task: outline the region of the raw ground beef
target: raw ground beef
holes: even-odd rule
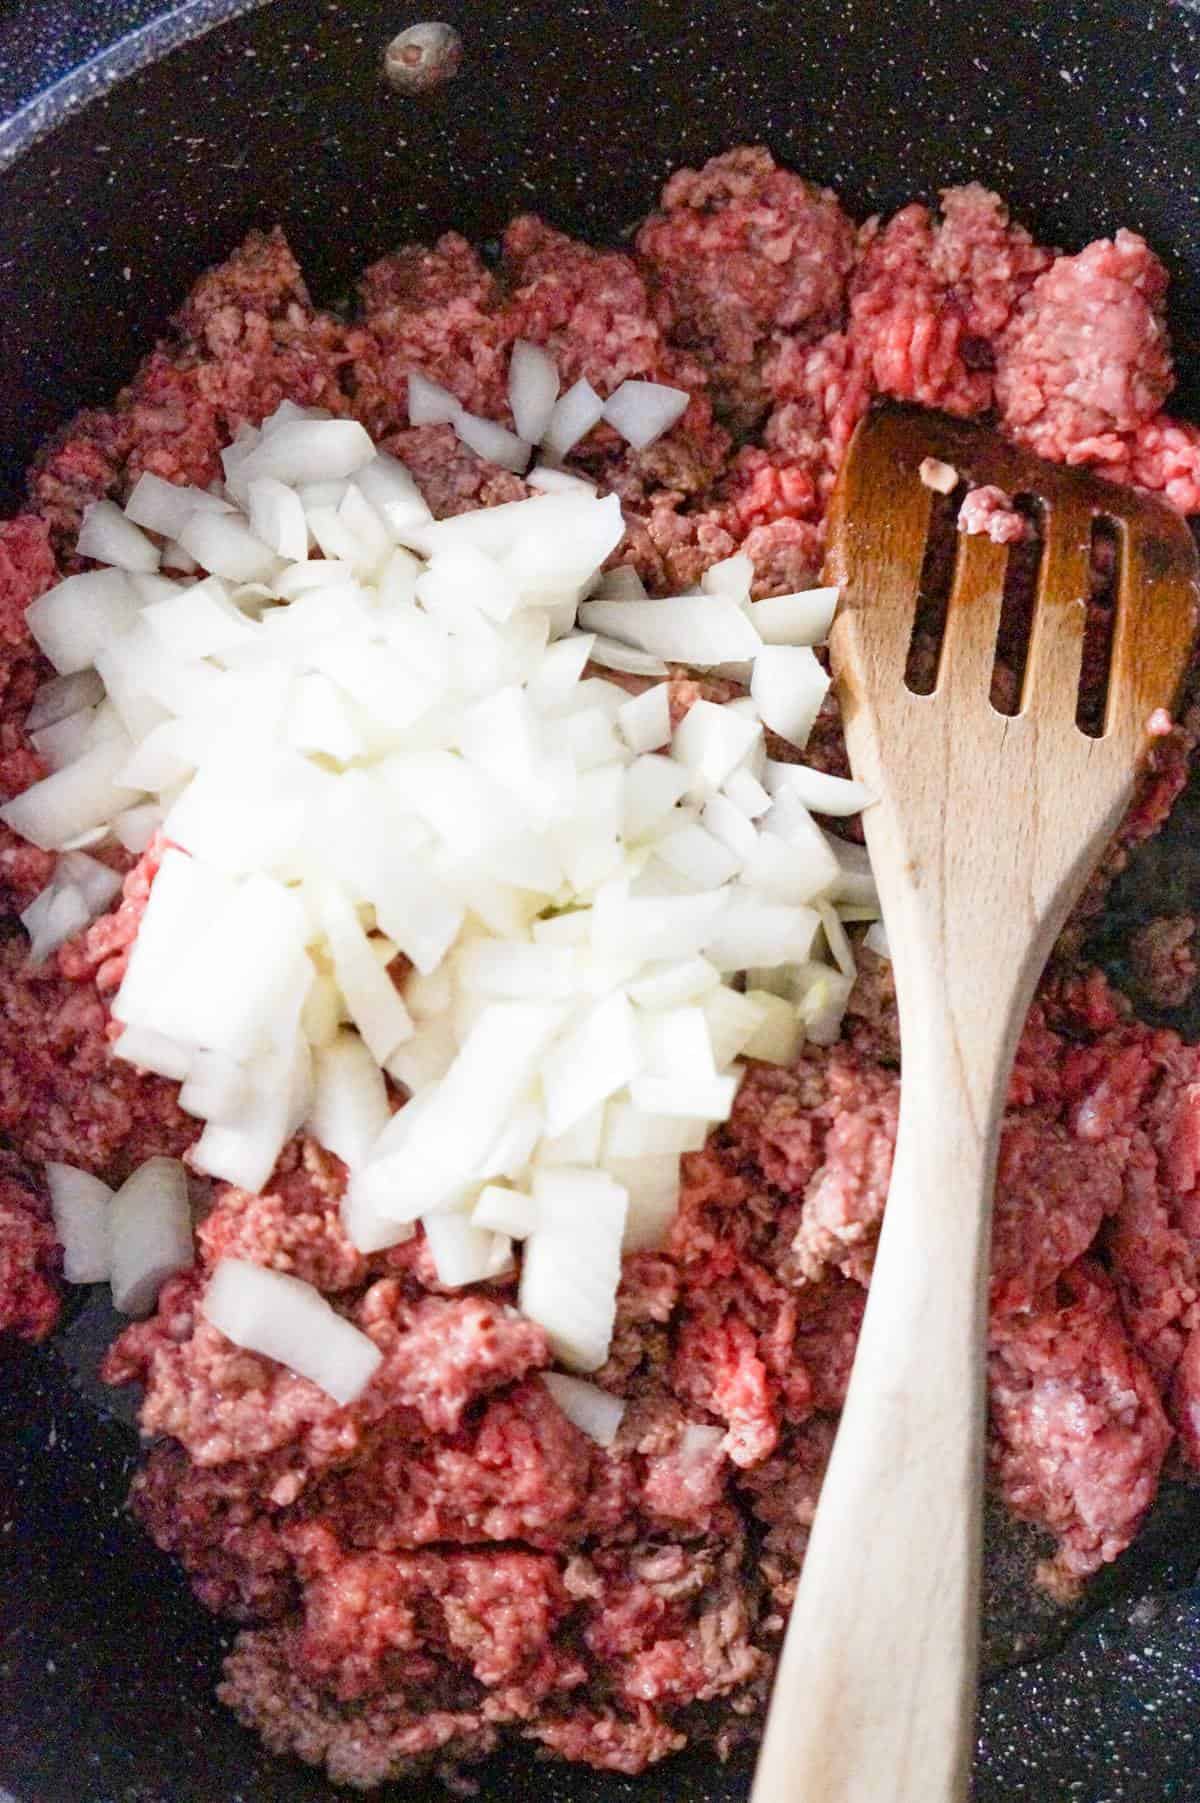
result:
[[[667,1247],[626,1260],[605,1384],[628,1404],[615,1445],[602,1452],[564,1417],[537,1376],[550,1357],[541,1331],[514,1313],[512,1278],[460,1293],[440,1290],[423,1239],[365,1258],[348,1243],[339,1214],[344,1167],[309,1141],[291,1145],[262,1195],[215,1185],[198,1228],[198,1269],[165,1285],[156,1314],[120,1336],[106,1375],[144,1386],[142,1425],[153,1440],[131,1502],[156,1543],[187,1566],[202,1602],[242,1624],[220,1694],[267,1743],[361,1787],[430,1767],[451,1775],[507,1738],[615,1772],[637,1773],[693,1739],[724,1753],[756,1730],[848,1378],[892,1162],[900,1053],[890,966],[864,949],[840,1044],[783,1068],[751,1067],[730,1122],[684,1162],[683,1203]],[[673,176],[631,249],[596,251],[527,216],[514,220],[491,267],[458,235],[402,249],[367,269],[350,319],[316,309],[282,234],[257,235],[198,284],[163,342],[112,407],[71,421],[32,472],[28,511],[0,528],[0,792],[13,795],[43,773],[21,725],[44,668],[23,626],[27,604],[69,569],[82,507],[100,494],[123,498],[140,471],[207,483],[224,443],[286,398],[356,416],[409,465],[439,516],[524,496],[526,484],[466,451],[450,428],[408,423],[408,375],[416,369],[508,424],[507,358],[518,337],[548,346],[568,382],[584,375],[605,395],[628,375],[686,386],[692,401],[670,434],[638,453],[600,425],[573,452],[571,466],[622,496],[629,560],[656,593],[679,590],[739,547],[753,559],[757,595],[802,585],[819,570],[825,506],[850,434],[875,393],[988,417],[1043,453],[1134,481],[1200,512],[1200,432],[1161,413],[1172,383],[1161,265],[1129,231],[1067,257],[1039,245],[977,184],[856,227],[834,197],[746,148]],[[999,1164],[992,1285],[990,1469],[999,1496],[1055,1539],[1044,1582],[1065,1596],[1131,1541],[1171,1448],[1200,1469],[1200,1052],[1144,1024],[1077,955],[1085,921],[1134,847],[1160,827],[1185,780],[1193,730],[1165,721],[1129,815],[1041,984],[1014,1067]],[[37,1339],[54,1324],[56,1254],[37,1165],[62,1158],[117,1180],[151,1152],[182,1153],[196,1134],[171,1085],[111,1058],[108,1008],[162,851],[117,860],[126,884],[115,910],[37,971],[16,929],[0,945],[0,1325]],[[305,1277],[375,1339],[385,1357],[367,1392],[351,1407],[224,1339],[195,1308],[207,1270],[227,1253]],[[1164,1000],[1194,980],[1193,919],[1145,924],[1130,954]],[[0,902],[10,915],[44,885],[51,860],[0,832]],[[1003,494],[974,489],[959,523],[1014,544],[1024,525]],[[826,705],[806,754],[821,769],[846,770],[836,708]],[[677,675],[671,710],[733,690]]]

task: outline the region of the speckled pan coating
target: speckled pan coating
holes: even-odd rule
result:
[[[645,211],[666,171],[739,141],[764,139],[783,161],[838,186],[859,213],[975,176],[1004,191],[1044,237],[1071,246],[1120,223],[1141,227],[1167,256],[1176,279],[1174,327],[1194,411],[1200,396],[1200,16],[1194,6],[1004,0],[986,10],[947,0],[636,0],[439,0],[433,10],[378,0],[203,0],[172,9],[155,0],[0,0],[0,208],[0,487],[11,494],[32,449],[73,407],[112,394],[201,266],[223,254],[250,225],[284,221],[321,300],[336,300],[365,261],[402,239],[456,226],[486,240],[514,210],[536,206],[570,230],[611,239]],[[211,1699],[223,1631],[196,1611],[182,1579],[121,1516],[132,1447],[126,1430],[84,1401],[62,1356],[0,1348],[0,1779],[22,1803],[290,1803],[335,1795],[309,1774],[272,1764]],[[1111,1600],[1053,1659],[994,1679],[983,1697],[977,1803],[1200,1803],[1200,1765],[1191,1738],[1200,1700],[1200,1598],[1189,1588],[1200,1556],[1200,1508],[1176,1493],[1108,1589]],[[486,1777],[484,1796],[555,1803],[728,1803],[747,1794],[746,1772],[686,1761],[638,1782],[516,1763]],[[392,94],[379,75],[383,49],[399,30],[431,15],[451,22],[465,38],[463,73],[449,87],[416,101]]]

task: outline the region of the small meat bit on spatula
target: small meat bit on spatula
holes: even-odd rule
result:
[[[895,970],[905,1071],[893,1174],[853,1375],[784,1646],[753,1790],[753,1803],[960,1803],[967,1795],[975,1708],[990,1210],[999,1127],[1014,1047],[1043,962],[1127,805],[1156,710],[1173,707],[1190,654],[1197,611],[1197,560],[1187,525],[1165,504],[1025,456],[982,429],[913,408],[888,406],[861,424],[842,471],[830,519],[828,578],[843,590],[830,644],[853,774],[880,798],[863,818]],[[1044,546],[1018,710],[1006,717],[989,704],[1008,547],[961,534],[933,692],[914,694],[904,677],[935,494],[918,475],[926,458],[1040,504]],[[1110,521],[1119,556],[1107,697],[1098,737],[1076,725],[1094,521]]]

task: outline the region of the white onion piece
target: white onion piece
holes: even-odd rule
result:
[[[537,1173],[532,1190],[539,1224],[525,1244],[519,1295],[520,1311],[543,1327],[556,1357],[575,1371],[593,1371],[604,1363],[611,1341],[620,1271],[621,1242],[627,1207],[627,1192],[603,1172],[552,1170]]]
[[[547,1129],[551,1135],[563,1133],[591,1109],[623,1087],[642,1067],[642,1053],[631,1005],[623,994],[615,993],[595,1005],[576,1026],[564,1035],[542,1067]]]
[[[804,592],[766,598],[750,605],[749,616],[765,645],[808,646],[822,644],[827,640],[839,596],[837,587],[825,587]]]
[[[326,420],[333,417],[327,409],[316,407],[306,407],[285,399],[279,405],[272,414],[262,421],[261,436],[269,436],[281,426],[296,420]]]
[[[704,946],[705,953],[720,971],[735,971],[804,962],[809,958],[821,923],[819,913],[806,906],[791,906],[758,899],[750,895],[735,895],[730,900],[713,933]]]
[[[597,485],[584,478],[555,467],[539,464],[529,471],[525,478],[528,486],[544,493],[584,493],[592,495],[597,494]]]
[[[516,1183],[523,1180],[532,1161],[534,1150],[544,1129],[544,1112],[535,1103],[522,1103],[515,1108],[480,1164],[480,1172],[488,1177]]]
[[[853,982],[851,977],[822,965],[815,964],[807,967],[804,984],[797,1003],[798,1014],[807,1039],[818,1045],[832,1045],[838,1037]]]
[[[55,880],[70,884],[82,894],[91,914],[95,918],[106,912],[121,890],[122,880],[120,875],[101,862],[78,851],[69,851],[59,858],[55,871]]]
[[[39,597],[26,610],[26,623],[36,643],[61,675],[70,675],[87,670],[101,649],[130,628],[138,617],[137,598],[124,570],[105,568],[69,577]],[[39,718],[33,723],[40,726],[52,722]]]
[[[517,435],[530,445],[539,443],[548,429],[559,392],[559,373],[553,358],[541,347],[524,340],[514,342],[510,356],[508,389]]]
[[[176,1081],[183,1082],[187,1077],[195,1054],[192,1048],[182,1046],[149,1028],[138,1026],[125,1026],[112,1046],[113,1055],[141,1070],[150,1071]]]
[[[811,811],[833,817],[849,817],[874,804],[876,798],[865,785],[801,765],[768,760],[765,773],[765,787],[774,796],[788,789]]]
[[[838,838],[827,837],[827,842],[839,865],[839,875],[830,897],[840,906],[849,905],[869,907],[878,912],[878,896],[866,846]]]
[[[341,1220],[351,1244],[361,1253],[369,1255],[407,1241],[415,1236],[415,1226],[410,1223],[400,1223],[382,1214],[367,1200],[360,1182],[352,1173],[340,1202]]]
[[[90,708],[74,714],[29,734],[31,745],[51,772],[61,769],[81,755],[96,740],[93,732],[98,710]]]
[[[363,1393],[383,1359],[374,1341],[335,1311],[313,1286],[294,1277],[237,1259],[222,1258],[217,1264],[200,1304],[204,1316],[234,1344],[272,1359],[317,1385],[342,1406],[354,1401]]]
[[[0,819],[18,835],[45,850],[62,850],[139,799],[138,793],[117,785],[116,776],[129,755],[129,742],[123,735],[104,740],[72,763],[42,780],[0,807]]]
[[[413,370],[408,376],[407,402],[410,425],[415,426],[455,423],[462,410],[460,403],[448,390]]]
[[[194,514],[181,532],[179,543],[211,574],[236,583],[268,582],[277,568],[277,554],[256,535],[239,515]]]
[[[499,1185],[490,1184],[484,1187],[472,1211],[471,1220],[476,1227],[514,1239],[524,1239],[536,1228],[537,1212],[531,1196],[524,1192]]]
[[[703,1117],[677,1117],[647,1114],[629,1102],[616,1101],[609,1104],[601,1160],[607,1169],[612,1159],[636,1159],[678,1156],[701,1149],[707,1139],[709,1124]],[[731,994],[727,990],[713,993]]]
[[[21,923],[30,938],[29,965],[36,970],[61,946],[87,927],[92,918],[85,897],[71,884],[52,882],[20,914]]]
[[[511,1263],[511,1241],[479,1227],[468,1217],[460,1213],[430,1214],[422,1223],[439,1282],[449,1288],[461,1287],[500,1275]]]
[[[377,452],[369,435],[358,422],[347,419],[312,419],[288,420],[263,436],[239,466],[239,477],[246,493],[252,481],[269,476],[292,487],[305,483],[346,480],[374,458]],[[188,546],[187,535],[181,535],[181,541]]]
[[[752,559],[744,553],[740,553],[711,565],[702,575],[700,586],[704,594],[729,596],[740,605],[748,604],[755,573]]]
[[[411,1103],[394,1116],[379,1139],[372,1159],[363,1170],[364,1194],[380,1211],[402,1220],[415,1220],[434,1209],[456,1205],[478,1187],[475,1178],[497,1174],[480,1169],[515,1105],[534,1079],[545,1048],[563,1022],[563,1008],[554,1004],[498,1003],[486,1006],[442,1082],[422,1095],[419,1110]]]
[[[758,839],[758,833],[753,822],[723,793],[712,796],[706,801],[701,816],[701,822],[705,829],[729,851],[739,868],[753,858]]]
[[[161,558],[162,567],[181,574],[195,573],[199,568],[196,560],[175,540],[170,540],[162,547]]]
[[[255,1194],[268,1182],[284,1146],[307,1114],[311,1076],[309,1049],[297,1033],[291,1044],[259,1055],[248,1068],[250,1080],[239,1110],[227,1120],[210,1119],[189,1155],[195,1169]]]
[[[623,776],[623,832],[626,839],[635,842],[651,837],[671,814],[687,789],[689,780],[688,772],[670,758],[652,753],[639,756]]]
[[[63,1275],[66,1282],[73,1284],[89,1284],[108,1280],[111,1268],[110,1209],[113,1191],[91,1173],[61,1163],[47,1162],[45,1171],[56,1235],[63,1249]]]
[[[863,939],[863,945],[877,956],[890,961],[891,957],[890,947],[884,923],[881,919],[875,921],[869,928]]]
[[[254,642],[257,629],[233,603],[224,584],[214,577],[144,606],[141,617],[173,656],[180,659],[207,658],[238,646]]]
[[[764,1012],[760,1005],[750,997],[724,985],[708,992],[700,1004],[707,1024],[713,1059],[718,1067],[725,1068],[745,1052],[764,1020]]]
[[[250,1084],[246,1067],[225,1053],[201,1050],[191,1057],[179,1097],[179,1104],[184,1111],[200,1118],[226,1124],[234,1120],[243,1112]]]
[[[597,1163],[604,1133],[605,1107],[602,1101],[591,1108],[562,1133],[548,1134],[542,1138],[536,1152],[535,1161],[539,1166],[590,1166]]]
[[[774,890],[779,900],[807,901],[818,896],[835,894],[841,879],[839,862],[830,841],[792,790],[786,787],[776,796],[759,839],[755,858],[774,851],[778,842],[784,843],[793,856],[776,867],[783,879]],[[772,890],[772,879],[766,875],[760,886]],[[751,881],[750,871],[759,868],[756,863],[747,867],[746,880]]]
[[[675,1007],[697,1000],[720,982],[720,974],[706,958],[694,957],[671,962],[640,967],[644,973],[627,985],[627,993],[635,1004],[648,1011]]]
[[[604,403],[586,378],[581,378],[557,400],[541,442],[548,456],[560,462],[571,450],[600,420],[604,413]]]
[[[307,920],[298,899],[280,883],[256,874],[234,885],[230,896],[191,943],[189,958],[164,982],[143,1022],[176,1040],[245,1060],[290,1044],[312,971],[305,950]]]
[[[308,528],[303,504],[294,490],[275,478],[261,475],[247,484],[250,531],[277,556],[291,562],[303,562],[308,557]]]
[[[288,742],[298,750],[327,756],[342,764],[350,763],[366,754],[366,744],[337,688],[325,674],[314,671],[298,677],[290,702],[286,730]]]
[[[613,1177],[628,1192],[627,1211],[621,1249],[626,1253],[663,1248],[678,1210],[681,1185],[680,1160],[676,1153],[629,1159],[606,1157],[605,1166]]]
[[[192,1267],[195,1260],[186,1170],[179,1160],[156,1156],[140,1166],[113,1196],[111,1206],[111,1282],[114,1308],[131,1317],[143,1317],[152,1311],[161,1287],[168,1277]]]
[[[367,937],[345,895],[331,886],[325,886],[319,893],[319,914],[328,938],[335,973],[350,1015],[378,1064],[385,1065],[400,1044],[412,1036],[413,1024],[398,990],[373,957]]]
[[[636,753],[657,751],[669,742],[671,735],[670,704],[670,686],[663,682],[649,688],[620,707],[617,715],[618,729],[630,749]]]
[[[38,688],[24,723],[26,731],[32,733],[55,725],[79,713],[91,710],[104,699],[103,683],[96,672],[89,668],[73,674],[57,676],[48,680]]]
[[[569,949],[545,945],[517,943],[487,939],[478,939],[466,945],[456,961],[458,980],[463,987],[493,998],[536,1000],[554,1000],[570,995],[575,982],[576,962]]]
[[[163,817],[162,808],[150,803],[145,803],[123,811],[114,816],[113,827],[117,839],[124,849],[139,857],[146,850],[161,826]]]
[[[399,536],[421,527],[433,519],[430,510],[412,476],[402,462],[382,451],[377,451],[374,457],[355,472],[355,482],[363,494],[380,515],[391,532]]]
[[[128,960],[125,975],[110,1008],[115,1019],[127,1026],[139,1026],[154,1031],[153,1020],[161,991],[178,965],[180,947],[193,945],[233,893],[230,878],[171,846],[162,855]],[[124,1057],[123,1038],[117,1041],[117,1054]]]
[[[746,999],[755,1003],[761,1013],[759,1023],[743,1048],[745,1057],[780,1065],[788,1065],[797,1058],[803,1038],[803,1030],[796,1007],[791,1001],[762,990],[751,989],[746,992]]]
[[[688,773],[688,794],[702,801],[720,790],[737,768],[749,758],[762,738],[762,727],[751,717],[705,700],[695,701],[675,731],[671,747],[671,757],[685,767]]]
[[[608,1448],[614,1445],[626,1408],[624,1400],[591,1383],[558,1372],[539,1372],[540,1379],[561,1411],[572,1424],[601,1447]]]
[[[385,1082],[378,1064],[357,1034],[343,1030],[332,1043],[317,1052],[314,1063],[314,1095],[308,1125],[313,1137],[352,1169],[362,1164],[391,1116]]]
[[[626,379],[605,402],[603,413],[604,420],[616,429],[635,450],[646,449],[676,424],[688,407],[690,396],[686,391],[646,380]]]
[[[706,1078],[649,1076],[645,1075],[634,1079],[629,1088],[632,1104],[648,1114],[698,1118],[719,1122],[730,1118],[740,1079],[735,1076],[711,1076]]]
[[[624,600],[592,599],[581,604],[578,617],[581,628],[609,636],[664,660],[706,667],[753,660],[762,651],[762,642],[746,614],[735,602],[724,596],[682,596],[668,599]]]
[[[765,646],[755,659],[750,688],[751,695],[765,726],[801,748],[806,742],[832,681],[809,647]]]
[[[593,635],[591,660],[601,666],[617,670],[623,673],[653,677],[662,677],[668,675],[668,666],[661,658],[623,644],[617,639],[600,635]]]
[[[150,572],[159,569],[160,551],[114,502],[105,499],[93,502],[85,508],[76,546],[80,555],[123,570]]]
[[[739,766],[726,780],[722,792],[749,820],[756,820],[768,811],[771,799],[767,790],[749,768]]]
[[[853,949],[843,924],[834,906],[827,901],[818,901],[816,905],[821,916],[827,945],[837,967],[842,974],[853,980],[858,972]]]
[[[221,512],[232,511],[229,503],[197,486],[172,483],[150,472],[144,472],[137,480],[124,507],[125,517],[136,525],[177,541],[184,526],[195,511]]]
[[[716,889],[733,877],[739,869],[739,860],[722,841],[699,824],[689,823],[663,836],[656,845],[656,857],[691,887],[702,890]]]

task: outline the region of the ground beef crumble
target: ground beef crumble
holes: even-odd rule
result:
[[[344,1168],[309,1141],[291,1145],[262,1195],[216,1185],[198,1232],[198,1269],[165,1285],[154,1317],[130,1327],[110,1351],[107,1377],[143,1385],[142,1425],[151,1442],[131,1503],[156,1543],[184,1563],[204,1604],[241,1624],[220,1694],[267,1743],[360,1788],[426,1769],[452,1774],[511,1737],[603,1769],[634,1774],[696,1739],[725,1751],[759,1719],[847,1383],[892,1161],[900,1052],[890,965],[864,949],[840,1044],[782,1069],[751,1066],[730,1122],[685,1161],[682,1206],[667,1247],[626,1260],[610,1357],[598,1380],[628,1403],[616,1444],[602,1452],[564,1417],[537,1376],[550,1359],[542,1332],[515,1314],[511,1279],[467,1292],[440,1292],[423,1239],[365,1258],[348,1243],[339,1214]],[[43,773],[22,724],[44,668],[23,625],[27,604],[70,569],[81,509],[101,494],[122,499],[140,472],[207,483],[231,435],[287,399],[355,415],[411,469],[439,516],[523,497],[527,485],[466,451],[450,428],[409,424],[407,378],[416,369],[508,424],[507,357],[519,337],[548,347],[568,382],[585,375],[605,395],[629,375],[687,387],[689,409],[662,441],[637,454],[601,425],[574,451],[571,466],[620,494],[629,528],[623,555],[656,593],[678,590],[739,548],[752,558],[756,595],[798,587],[819,570],[825,506],[850,434],[875,393],[992,418],[1033,449],[1163,493],[1184,511],[1200,511],[1200,431],[1161,413],[1172,383],[1161,264],[1127,231],[1066,256],[1041,246],[975,183],[857,228],[836,199],[751,147],[675,174],[630,249],[596,251],[527,216],[514,220],[491,267],[458,235],[399,250],[366,270],[351,319],[315,307],[282,233],[258,234],[199,282],[165,339],[110,410],[79,415],[38,460],[27,511],[0,527],[0,794],[16,794]],[[1160,827],[1183,783],[1194,732],[1188,721],[1158,739],[1133,807],[1042,984],[1019,1047],[1003,1131],[996,1205],[990,1361],[992,1483],[1011,1509],[1055,1538],[1044,1582],[1065,1596],[1130,1543],[1171,1447],[1200,1469],[1200,1052],[1140,1022],[1078,954],[1082,925],[1135,845]],[[0,1325],[37,1339],[54,1325],[56,1250],[36,1167],[63,1158],[117,1181],[151,1152],[183,1153],[196,1134],[171,1085],[113,1058],[108,1010],[163,847],[123,860],[120,904],[39,971],[15,931],[0,940]],[[196,1310],[206,1272],[227,1253],[307,1278],[376,1340],[385,1358],[364,1396],[350,1407],[223,1338]],[[1145,990],[1167,1007],[1195,981],[1191,917],[1147,924],[1131,948]],[[0,831],[0,904],[15,912],[46,882],[51,860]],[[1024,523],[999,490],[968,492],[960,525],[1015,544]],[[846,769],[835,707],[826,706],[807,754],[821,769]],[[677,675],[672,712],[732,691]]]

